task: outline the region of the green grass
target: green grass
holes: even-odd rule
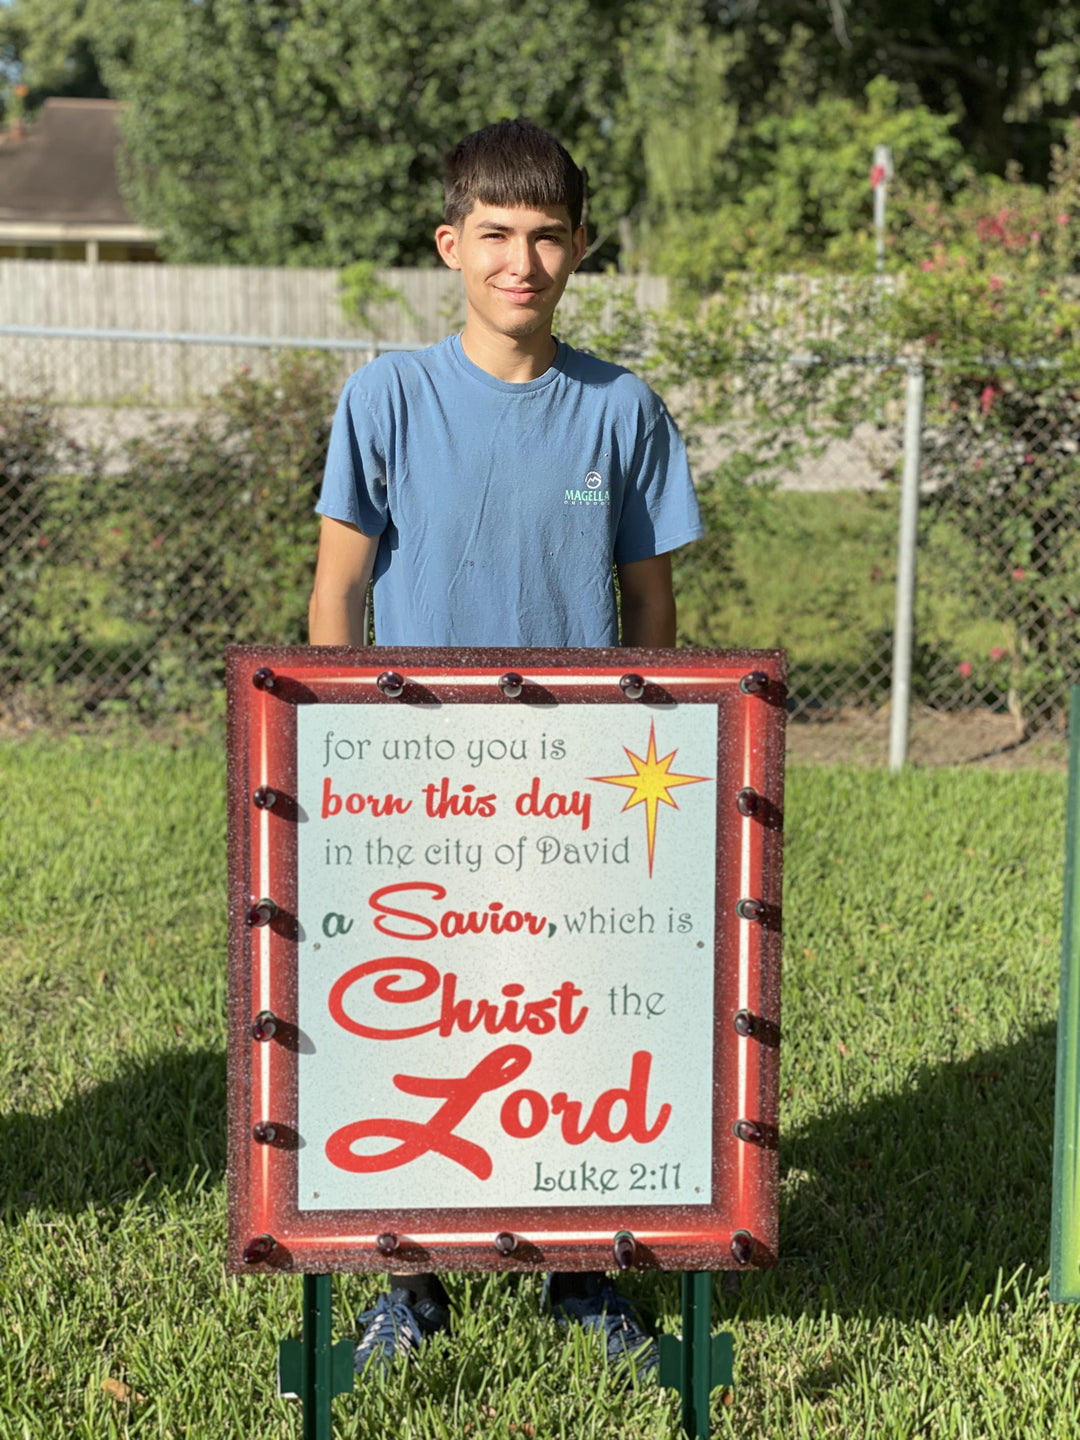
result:
[[[1074,1313],[1047,1300],[1056,989],[1065,778],[1051,774],[940,771],[906,774],[802,768],[788,778],[780,1267],[748,1278],[738,1299],[717,1292],[715,1321],[736,1333],[736,1385],[729,1405],[716,1396],[714,1432],[747,1437],[1072,1437],[1080,1423],[1080,1338]],[[0,1131],[5,1234],[0,1257],[0,1438],[299,1436],[298,1408],[274,1397],[275,1342],[298,1329],[298,1278],[231,1280],[224,1275],[225,1187],[224,783],[221,753],[208,744],[176,749],[64,739],[0,746]],[[626,1399],[609,1381],[585,1336],[565,1336],[536,1313],[537,1279],[457,1278],[457,1335],[433,1342],[425,1368],[334,1402],[339,1437],[675,1437],[678,1400],[649,1391]],[[677,1281],[640,1275],[627,1286],[677,1329]],[[337,1279],[337,1334],[377,1287],[361,1276]],[[130,1402],[101,1388],[106,1379],[131,1387]]]

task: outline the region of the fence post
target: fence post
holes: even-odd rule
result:
[[[902,475],[900,505],[891,696],[889,767],[892,772],[899,772],[906,762],[909,728],[919,494],[925,379],[922,364],[910,360],[907,364]]]

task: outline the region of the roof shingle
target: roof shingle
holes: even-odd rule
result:
[[[22,140],[11,139],[0,145],[0,220],[130,224],[135,223],[119,191],[116,172],[116,156],[119,143],[118,103],[109,99],[49,98]]]

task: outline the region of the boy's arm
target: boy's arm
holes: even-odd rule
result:
[[[366,535],[352,524],[322,516],[315,580],[309,607],[309,642],[314,645],[337,645],[364,646],[368,642],[363,625],[366,596],[374,565],[380,537]]]
[[[670,554],[666,553],[616,567],[619,583],[623,646],[673,648],[676,642],[676,607],[672,582]]]

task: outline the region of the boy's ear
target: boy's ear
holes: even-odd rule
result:
[[[572,244],[573,268],[577,268],[584,256],[587,246],[587,231],[585,225],[581,223],[573,233]]]
[[[461,264],[457,254],[457,246],[460,232],[454,227],[444,223],[438,227],[435,233],[436,246],[439,254],[444,263],[451,269],[460,270]]]

